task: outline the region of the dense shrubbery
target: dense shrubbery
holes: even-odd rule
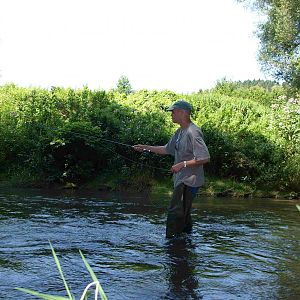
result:
[[[300,124],[300,104],[297,98],[286,98],[283,88],[277,85],[265,87],[261,85],[244,85],[222,81],[213,90],[187,95],[179,95],[169,91],[160,92],[144,90],[127,94],[114,91],[89,90],[88,88],[78,89],[51,88],[51,90],[22,88],[12,85],[0,86],[0,171],[7,176],[22,176],[31,174],[34,178],[42,178],[48,182],[84,182],[100,175],[105,176],[118,174],[121,183],[126,184],[130,181],[148,183],[153,176],[158,176],[171,166],[172,158],[151,154],[146,156],[135,152],[129,147],[115,143],[109,143],[108,140],[131,145],[136,143],[165,144],[177,126],[172,124],[170,116],[164,109],[182,96],[192,103],[194,107],[193,118],[196,124],[202,127],[212,158],[206,170],[213,175],[233,178],[239,181],[273,186],[279,188],[300,189],[300,142],[299,138]]]

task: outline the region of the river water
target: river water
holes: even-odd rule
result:
[[[15,287],[29,288],[40,292],[63,296],[67,296],[52,256],[49,241],[55,249],[66,278],[75,297],[79,299],[86,285],[92,281],[80,257],[79,249],[82,251],[100,281],[108,299],[266,299],[300,299],[300,214],[293,201],[260,199],[213,199],[195,198],[193,213],[194,230],[191,235],[169,240],[164,238],[168,196],[152,197],[141,195],[73,193],[10,190],[12,191],[0,191],[0,299],[36,299],[19,291]]]

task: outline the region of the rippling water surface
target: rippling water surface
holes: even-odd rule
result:
[[[164,238],[166,213],[169,197],[152,198],[140,195],[98,194],[63,194],[44,192],[0,191],[0,299],[34,299],[34,297],[15,290],[15,286],[28,288],[44,293],[67,296],[55,265],[48,241],[52,242],[59,258],[66,278],[75,296],[79,299],[86,285],[92,281],[80,257],[79,249],[83,252],[97,276],[109,299],[286,299],[300,299],[300,215],[295,206],[296,202],[276,200],[207,199],[195,198],[193,214],[194,228],[192,235],[170,240]]]

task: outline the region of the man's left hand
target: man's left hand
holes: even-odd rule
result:
[[[178,163],[172,166],[171,168],[171,172],[173,173],[177,173],[184,167],[184,163],[183,162],[179,162],[181,163]]]

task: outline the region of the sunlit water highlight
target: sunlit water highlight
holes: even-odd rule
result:
[[[156,199],[140,195],[96,194],[83,194],[78,193],[62,194],[45,192],[1,191],[0,199],[0,299],[32,299],[34,297],[13,289],[17,287],[29,288],[40,292],[66,296],[63,284],[59,276],[48,242],[51,241],[59,258],[66,278],[75,296],[78,300],[86,285],[92,281],[80,257],[78,250],[82,251],[99,279],[109,299],[300,299],[300,214],[294,202],[281,200],[204,199],[196,198],[193,211],[194,229],[192,235],[170,240],[165,240],[165,213],[169,200],[167,196]]]

